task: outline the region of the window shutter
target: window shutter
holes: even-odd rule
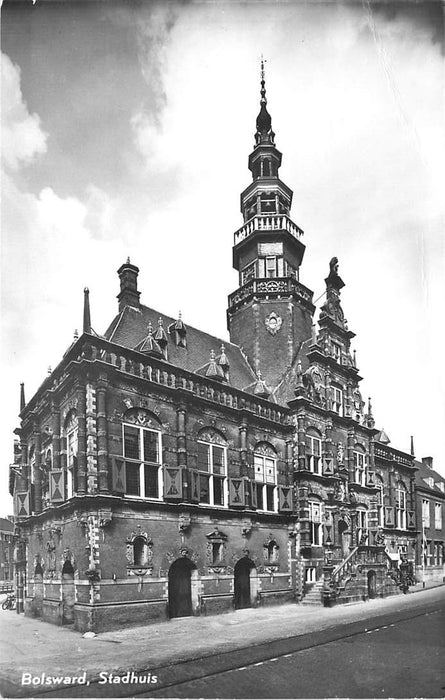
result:
[[[191,469],[189,471],[189,485],[190,501],[192,502],[199,503],[200,488],[199,487],[199,473],[197,470]]]
[[[279,504],[279,512],[293,512],[293,499],[292,486],[278,486]]]
[[[24,492],[17,492],[15,495],[15,503],[16,507],[15,509],[17,517],[28,517],[30,514],[30,500],[28,491]]]
[[[164,496],[166,500],[170,500],[179,501],[183,499],[183,467],[170,467],[166,465],[164,467]]]
[[[375,472],[373,471],[368,471],[367,473],[366,482],[366,486],[371,487],[375,487],[376,483],[375,478]]]
[[[323,457],[323,475],[326,476],[333,476],[334,474],[334,464],[333,457],[328,456],[324,456],[326,457]]]
[[[250,480],[248,478],[244,477],[243,482],[244,480],[244,501],[245,507],[249,508],[252,507],[252,484]]]
[[[50,499],[52,503],[59,503],[65,501],[65,475],[63,470],[59,470],[55,471],[50,471]]]
[[[229,478],[229,505],[232,507],[244,507],[244,478]]]
[[[257,507],[257,497],[256,482],[254,481],[250,481],[251,501],[251,507],[254,509],[258,508]]]
[[[415,511],[413,511],[409,510],[408,512],[407,510],[407,527],[411,529],[413,529],[416,527],[415,522]]]
[[[126,491],[126,475],[125,462],[123,458],[114,456],[112,458],[112,489],[114,493],[123,495]]]
[[[385,526],[390,527],[394,527],[395,522],[395,518],[394,507],[392,506],[384,506],[385,524]]]
[[[61,437],[60,440],[60,463],[62,468],[65,468],[67,465],[67,438],[65,437]]]

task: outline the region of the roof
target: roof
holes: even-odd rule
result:
[[[14,524],[9,520],[5,518],[0,517],[0,531],[5,532],[10,532],[12,533],[14,529]]]
[[[239,346],[199,330],[191,326],[186,325],[186,347],[177,346],[175,340],[175,330],[169,328],[178,321],[151,308],[141,305],[139,309],[127,305],[112,321],[104,336],[109,341],[127,348],[137,349],[147,337],[149,323],[155,336],[159,318],[162,318],[167,340],[167,361],[176,367],[205,376],[210,363],[211,350],[215,351],[215,359],[217,364],[221,356],[223,345],[229,365],[229,385],[233,387],[253,393],[257,378],[246,357],[242,352]]]
[[[445,499],[445,491],[443,491],[435,484],[440,483],[445,484],[445,477],[441,475],[433,469],[429,467],[422,462],[415,460],[414,464],[419,468],[415,475],[415,481],[416,487],[433,492],[439,496],[440,495]],[[435,481],[432,487],[424,479],[432,479]]]

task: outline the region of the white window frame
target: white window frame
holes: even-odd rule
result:
[[[254,453],[254,474],[255,486],[262,485],[261,494],[263,507],[257,504],[258,510],[265,512],[278,512],[277,485],[277,459],[269,455]],[[272,494],[273,510],[268,508],[267,488],[273,488]]]
[[[425,527],[429,528],[430,526],[430,501],[427,499],[422,499],[422,523],[423,527]]]
[[[435,504],[435,529],[437,530],[441,530],[443,521],[442,516],[442,504],[437,502]]]
[[[127,463],[130,465],[139,465],[139,494],[132,494],[126,493],[127,497],[145,500],[158,501],[162,500],[163,496],[162,445],[162,435],[161,431],[143,426],[130,422],[125,422],[122,424],[123,446],[123,455],[125,463],[125,468],[127,468]],[[125,454],[125,428],[129,428],[139,431],[139,436],[138,440],[139,446],[139,458],[130,457]],[[144,432],[149,432],[157,435],[158,441],[157,445],[158,461],[156,462],[144,459]],[[157,467],[158,494],[157,497],[145,495],[145,466],[151,467]]]
[[[311,536],[311,546],[322,546],[322,504],[317,501],[309,501],[308,505],[309,509],[310,532]]]
[[[354,482],[362,486],[366,485],[365,484],[366,476],[366,453],[359,450],[354,449],[353,454],[354,476]]]
[[[407,492],[406,488],[399,483],[396,488],[396,527],[399,529],[406,529],[407,515],[406,511],[407,503]]]
[[[368,511],[361,509],[357,509],[357,544],[359,544],[362,536],[368,532]]]
[[[76,466],[78,453],[78,421],[77,416],[73,416],[66,426],[65,432],[66,444],[66,476],[67,480],[66,485],[67,498],[69,499],[75,495],[74,486],[74,470]]]
[[[228,508],[227,463],[227,446],[216,442],[210,442],[199,439],[198,444],[205,446],[207,450],[208,471],[201,469],[199,464],[197,467],[199,474],[209,478],[209,501],[201,501],[201,492],[199,503],[203,505],[221,508]],[[214,448],[222,450],[223,462],[223,473],[215,471],[214,462]],[[215,492],[214,485],[215,477],[222,481],[222,491],[221,489],[223,504],[215,503]]]
[[[332,387],[332,410],[340,416],[344,415],[343,414],[343,389],[334,385]]]
[[[378,526],[384,528],[384,486],[382,478],[377,476],[376,481],[376,488],[378,489],[378,493],[377,514]]]
[[[322,441],[320,437],[311,434],[307,434],[306,437],[309,447],[306,443],[306,465],[309,472],[320,475],[322,474]]]

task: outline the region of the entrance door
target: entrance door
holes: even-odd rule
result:
[[[169,596],[169,612],[170,618],[189,616],[193,614],[191,590],[191,578],[192,572],[196,567],[190,560],[185,557],[174,561],[169,570],[169,582],[168,586]]]
[[[253,562],[245,556],[244,558],[240,559],[235,566],[234,573],[234,586],[235,608],[239,609],[251,607],[251,597],[250,574],[251,570],[254,566]]]
[[[367,574],[368,596],[371,599],[376,597],[376,575],[375,571],[371,570]]]
[[[74,580],[74,570],[70,561],[66,559],[62,571],[62,624],[72,624],[74,621],[74,605],[75,601]]]
[[[338,525],[339,540],[340,540],[342,555],[344,559],[349,555],[350,547],[349,548],[350,542],[350,535],[348,529],[348,524],[343,520],[339,520]]]

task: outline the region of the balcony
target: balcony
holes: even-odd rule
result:
[[[234,237],[234,245],[236,246],[256,231],[285,231],[292,235],[295,239],[300,239],[304,234],[303,230],[298,227],[288,216],[283,214],[275,215],[256,215],[235,232]]]
[[[229,308],[244,302],[253,295],[286,295],[295,294],[307,304],[312,305],[312,301],[313,293],[293,277],[279,277],[275,278],[254,278],[250,280],[229,296]]]

